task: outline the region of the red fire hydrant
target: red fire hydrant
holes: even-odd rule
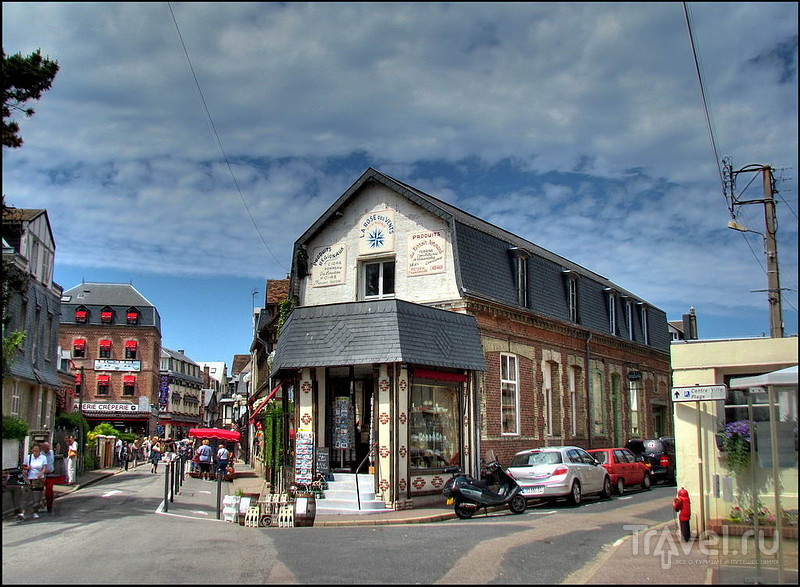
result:
[[[690,522],[691,516],[691,504],[688,491],[683,487],[677,491],[677,496],[673,501],[673,508],[678,514],[682,539],[686,542],[691,540]]]

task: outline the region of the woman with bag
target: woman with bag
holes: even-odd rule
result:
[[[47,459],[45,455],[41,453],[41,446],[37,443],[32,446],[31,452],[23,464],[22,468],[25,473],[26,482],[27,504],[25,510],[17,516],[19,521],[24,521],[26,513],[31,513],[33,519],[39,519],[38,510],[42,502],[45,485],[45,478],[47,467]]]

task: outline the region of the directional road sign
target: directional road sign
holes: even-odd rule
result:
[[[716,385],[714,386],[701,386],[679,387],[672,388],[671,395],[673,402],[691,402],[711,400],[725,400],[727,388],[723,385]]]

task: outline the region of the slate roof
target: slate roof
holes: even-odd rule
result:
[[[301,307],[296,308],[283,326],[274,362],[274,369],[350,365],[359,364],[403,362],[432,367],[478,370],[486,369],[475,317],[394,299],[373,301]]]
[[[100,324],[99,310],[106,306],[111,307],[122,319],[128,308],[136,308],[140,314],[140,321],[138,326],[153,326],[161,331],[160,316],[156,307],[131,284],[103,283],[85,282],[63,292],[61,300],[62,310],[61,324],[75,324],[75,310],[83,305],[90,310],[89,324]]]

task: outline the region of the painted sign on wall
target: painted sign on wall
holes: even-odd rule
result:
[[[408,277],[441,273],[445,271],[445,239],[439,230],[414,233],[408,235]]]
[[[345,244],[330,245],[332,246],[318,247],[315,250],[311,265],[311,283],[312,287],[324,287],[334,285],[340,285],[345,283],[346,271],[346,261],[347,253]]]
[[[395,214],[393,210],[388,209],[370,213],[362,217],[358,228],[359,250],[359,254],[370,254],[394,251],[394,241],[395,225],[394,220]]]

